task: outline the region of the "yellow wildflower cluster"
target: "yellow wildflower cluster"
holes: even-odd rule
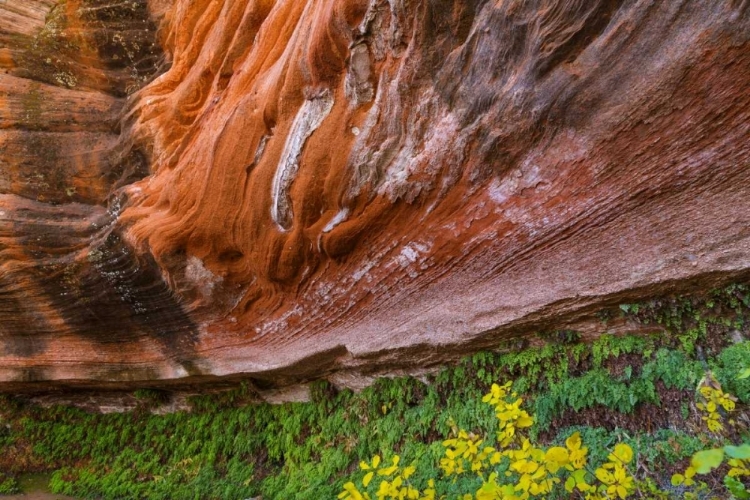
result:
[[[510,393],[513,402],[506,401],[513,382],[509,382],[501,386],[497,384],[492,385],[490,393],[484,396],[482,401],[491,405],[495,408],[495,413],[499,422],[498,443],[503,447],[507,447],[513,443],[523,439],[516,431],[533,426],[533,418],[525,411],[520,408],[523,401],[515,392]]]
[[[725,485],[734,498],[741,499],[750,499],[750,494],[741,480],[750,476],[750,443],[746,443],[739,446],[728,445],[723,447],[699,451],[693,455],[689,466],[683,474],[676,474],[672,476],[672,485],[696,486],[696,488],[706,488],[706,483],[697,481],[693,478],[697,474],[706,474],[721,466],[725,459],[729,469],[723,480]]]
[[[466,493],[460,496],[461,500],[523,500],[534,498],[546,498],[564,481],[564,489],[572,494],[577,489],[587,500],[626,499],[635,489],[634,480],[626,468],[633,458],[633,450],[627,444],[618,444],[605,463],[595,470],[588,468],[588,448],[583,445],[580,434],[576,432],[567,439],[564,445],[545,448],[534,446],[524,431],[534,424],[534,418],[521,408],[523,399],[511,390],[512,382],[503,385],[493,384],[489,393],[482,400],[493,406],[498,423],[496,447],[487,445],[483,437],[464,430],[454,429],[453,436],[442,443],[445,450],[439,466],[446,478],[455,478],[466,473],[476,474],[482,484],[474,494]],[[366,472],[362,480],[362,491],[352,482],[346,483],[338,499],[347,500],[372,500],[366,490],[376,476],[380,479],[375,496],[378,500],[395,499],[437,500],[435,482],[430,478],[427,489],[421,491],[410,483],[409,479],[415,471],[414,466],[399,468],[399,457],[395,455],[389,467],[380,467],[380,457],[376,455],[370,463],[362,462],[359,469]]]
[[[733,478],[750,477],[750,461],[741,459],[731,459],[727,462],[730,467],[730,469],[726,475]]]
[[[632,449],[627,444],[617,444],[614,451],[608,457],[608,461],[595,471],[595,476],[602,484],[591,494],[586,496],[587,499],[596,500],[607,498],[616,498],[625,499],[635,489],[634,480],[627,470],[626,465],[632,461],[633,457]]]
[[[698,390],[704,401],[696,404],[697,408],[703,413],[702,418],[711,432],[721,432],[724,428],[722,421],[722,416],[719,409],[722,408],[727,412],[734,411],[736,398],[722,391],[721,386],[709,371],[701,383]]]
[[[689,466],[685,471],[683,475],[678,473],[672,476],[671,483],[675,486],[683,485],[686,486],[692,486],[696,484],[695,480],[694,478],[697,472],[693,466]]]
[[[440,467],[446,476],[459,475],[469,470],[473,472],[478,472],[485,469],[488,464],[493,465],[499,463],[501,456],[493,447],[486,447],[482,448],[483,440],[474,434],[461,430],[456,438],[445,440],[442,445],[446,448],[445,457],[440,460]]]
[[[362,481],[362,487],[367,488],[375,476],[381,478],[375,497],[379,500],[435,500],[434,480],[430,480],[426,489],[421,492],[410,484],[409,479],[416,471],[416,467],[412,465],[405,467],[399,467],[400,458],[397,454],[393,457],[389,466],[381,466],[381,456],[375,455],[370,463],[364,461],[360,463],[360,470],[367,471]],[[343,490],[337,497],[343,500],[371,500],[369,493],[361,491],[353,482],[348,482],[343,486]]]
[[[571,492],[577,487],[582,491],[587,491],[590,487],[585,481],[585,472],[587,448],[582,446],[580,435],[576,433],[567,439],[565,447],[551,447],[545,450],[532,445],[529,439],[524,437],[520,447],[499,452],[500,456],[508,458],[509,466],[505,474],[505,478],[511,478],[511,482],[506,484],[498,482],[499,475],[494,472],[485,480],[476,495],[477,500],[492,500],[496,499],[521,500],[536,497],[546,497],[561,480],[560,474],[567,471],[569,476],[565,484],[566,489]]]
[[[534,418],[521,408],[523,401],[516,393],[511,391],[512,383],[501,385],[493,384],[490,393],[484,396],[483,401],[493,406],[498,420],[498,448],[482,446],[483,441],[478,437],[460,430],[458,438],[445,441],[446,457],[441,460],[441,468],[446,476],[461,474],[469,469],[479,475],[483,482],[481,487],[476,493],[476,500],[523,500],[531,498],[546,498],[566,476],[564,487],[570,493],[577,489],[586,495],[586,499],[595,500],[606,498],[626,498],[634,489],[634,480],[625,467],[633,458],[632,448],[625,444],[618,444],[606,463],[596,470],[594,476],[599,484],[588,484],[587,457],[588,448],[584,447],[579,433],[575,433],[566,440],[565,447],[557,446],[545,449],[533,445],[523,431],[534,424]],[[508,467],[503,476],[509,481],[499,481],[500,475],[494,470],[485,478],[483,474],[487,467],[499,464],[507,459]]]
[[[724,479],[725,486],[738,499],[750,498],[750,492],[746,491],[745,485],[737,479],[750,476],[750,442],[739,446],[729,446],[699,451],[692,456],[690,464],[682,474],[678,473],[673,475],[671,481],[673,485],[683,485],[689,487],[705,487],[707,483],[695,481],[696,474],[706,474],[720,466],[726,458],[730,468]],[[724,429],[720,408],[729,413],[735,409],[736,398],[724,392],[710,370],[699,384],[698,391],[704,400],[695,405],[704,413],[702,417],[711,432],[720,432]],[[750,369],[745,369],[736,379],[742,379],[750,377]],[[731,425],[736,425],[735,420],[728,420]]]

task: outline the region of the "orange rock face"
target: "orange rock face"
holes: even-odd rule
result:
[[[662,292],[742,278],[750,268],[750,9],[743,1],[705,2],[540,1],[264,0],[41,1],[10,0],[0,6],[0,196],[0,293],[4,297],[0,330],[0,383],[15,390],[37,381],[99,385],[212,381],[217,377],[248,376],[275,384],[326,376],[337,370],[371,371],[431,364],[546,325],[577,322],[601,307]]]

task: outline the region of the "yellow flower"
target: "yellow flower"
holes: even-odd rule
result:
[[[343,485],[344,491],[338,494],[338,498],[342,500],[349,500],[347,499],[356,500],[369,500],[369,496],[366,494],[363,495],[357,488],[353,482],[349,482]]]
[[[377,474],[381,476],[390,476],[394,474],[398,469],[398,464],[401,458],[396,454],[392,459],[392,466],[388,467],[384,467],[377,471]]]
[[[498,404],[501,400],[507,396],[507,393],[511,386],[513,382],[509,382],[501,386],[497,384],[493,384],[489,393],[483,397],[482,401],[490,404],[494,406]]]
[[[630,463],[633,458],[633,452],[632,448],[628,445],[623,443],[618,443],[615,447],[614,451],[608,456],[608,460],[614,463],[616,462],[620,462],[624,464]]]
[[[595,475],[598,480],[607,485],[614,483],[614,477],[609,471],[602,467],[595,470]]]
[[[614,470],[615,483],[609,486],[607,489],[608,494],[613,495],[616,493],[621,499],[625,499],[629,494],[633,487],[633,478],[629,476],[624,468],[618,467]]]
[[[456,461],[452,459],[448,458],[444,458],[440,460],[439,466],[443,471],[446,476],[449,476],[454,474],[456,470]]]
[[[433,479],[429,479],[428,482],[428,488],[424,490],[423,495],[419,500],[435,500],[436,496],[435,483]]]
[[[368,486],[372,479],[374,475],[374,472],[371,471],[366,474],[363,479],[363,486],[366,487]]]
[[[706,422],[707,428],[712,432],[719,432],[723,430],[723,426],[720,420],[721,416],[717,413],[712,413],[707,416],[703,416],[702,420]]]
[[[474,455],[478,454],[478,447],[482,444],[482,440],[476,441],[466,441],[466,449],[463,454],[463,458],[468,458]]]
[[[601,495],[596,492],[591,492],[586,494],[585,500],[606,500]]]
[[[721,432],[724,428],[722,422],[723,418],[720,412],[720,408],[727,412],[734,411],[736,398],[726,393],[722,390],[720,385],[711,372],[708,372],[702,381],[698,390],[704,401],[696,404],[696,406],[701,412],[705,413],[702,418],[711,432]]]
[[[376,493],[377,499],[381,500],[385,498],[390,495],[391,487],[391,485],[389,481],[384,480],[380,483],[378,491]]]
[[[581,469],[585,467],[586,463],[586,457],[588,449],[587,447],[582,447],[582,441],[580,435],[577,431],[566,440],[566,445],[569,455],[569,460],[571,465],[567,466],[568,470]]]
[[[747,461],[738,459],[728,459],[728,464],[731,468],[727,475],[730,477],[735,477],[750,476],[750,465]]]
[[[372,460],[370,465],[364,461],[360,462],[360,468],[363,470],[377,469],[381,461],[381,459],[379,455],[375,455]]]
[[[561,467],[566,466],[569,462],[569,454],[567,448],[557,447],[551,447],[545,452],[544,461],[546,467],[550,473],[556,473]]]
[[[531,474],[535,472],[539,468],[539,464],[533,461],[522,459],[511,463],[510,468],[515,471],[524,474]]]
[[[612,473],[603,467],[596,470],[595,474],[598,479],[607,486],[606,491],[611,498],[617,495],[620,499],[625,499],[633,488],[633,478],[629,476],[626,469],[618,463],[615,462]]]
[[[680,485],[691,486],[695,484],[694,477],[697,471],[694,467],[691,466],[686,469],[685,474],[674,474],[671,479],[672,485],[676,486]],[[731,476],[731,470],[729,474]]]
[[[402,478],[407,479],[416,472],[416,468],[414,465],[410,465],[412,466],[405,467],[402,473]]]

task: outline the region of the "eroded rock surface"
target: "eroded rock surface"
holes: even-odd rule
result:
[[[320,2],[284,0],[8,1],[0,5],[0,213],[0,382],[14,391],[37,381],[99,385],[206,381],[245,374],[275,385],[324,376],[341,369],[365,371],[429,365],[550,323],[582,325],[597,308],[668,291],[707,286],[746,276],[750,265],[750,13],[748,1],[496,0],[328,0]]]

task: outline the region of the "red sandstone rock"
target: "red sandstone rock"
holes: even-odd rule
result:
[[[324,376],[338,369],[372,370],[427,365],[546,325],[580,321],[599,307],[654,294],[745,277],[750,266],[750,10],[747,2],[563,0],[517,1],[213,0],[135,2],[131,13],[107,0],[67,1],[64,13],[45,14],[54,2],[36,1],[33,10],[13,0],[0,8],[0,68],[0,176],[0,292],[5,298],[0,329],[0,380],[10,389],[25,381],[83,381],[89,384],[198,381],[244,374],[276,384]],[[171,66],[160,66],[154,43],[157,37]]]

